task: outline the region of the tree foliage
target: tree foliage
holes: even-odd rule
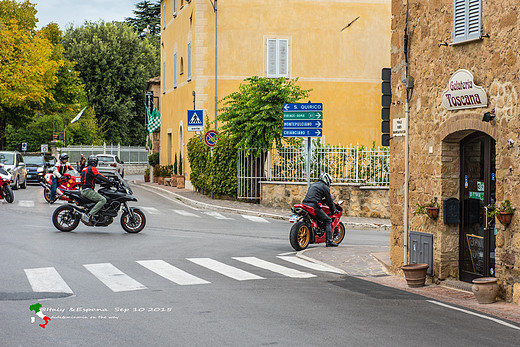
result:
[[[311,90],[304,90],[296,84],[297,80],[287,80],[283,78],[276,79],[254,76],[246,79],[246,83],[240,85],[239,91],[232,93],[221,100],[224,105],[217,118],[225,123],[220,129],[226,135],[240,148],[270,148],[274,142],[280,146],[282,137],[283,103],[293,103],[303,98],[308,97]]]
[[[128,24],[115,22],[107,23],[101,21],[96,23],[88,22],[84,26],[76,28],[69,27],[66,32],[63,44],[65,48],[65,56],[78,64],[74,68],[80,72],[80,78],[85,85],[88,101],[93,107],[100,123],[104,128],[107,142],[120,143],[127,145],[141,145],[145,139],[146,131],[144,126],[145,120],[144,93],[148,79],[159,74],[158,56],[160,52],[146,39],[141,40],[133,29]]]
[[[149,39],[159,48],[160,42],[160,36],[161,28],[160,24],[161,18],[161,12],[160,1],[153,1],[145,0],[135,4],[136,8],[133,12],[135,16],[125,18],[125,22],[134,27],[139,36],[143,38],[146,37]]]

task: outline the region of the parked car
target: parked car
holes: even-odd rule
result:
[[[103,154],[96,154],[99,160],[97,168],[99,172],[110,175],[114,175],[115,172],[118,172],[124,178],[124,171],[123,162],[119,159],[117,155]]]
[[[45,154],[44,157],[47,164],[47,172],[52,172],[57,161],[57,159],[53,156],[50,154]]]
[[[27,154],[22,156],[26,165],[27,171],[27,182],[31,183],[37,183],[42,180],[48,168],[48,165],[43,154]]]
[[[20,188],[25,189],[27,182],[27,172],[26,165],[21,154],[17,151],[0,151],[0,162],[7,171],[12,174],[12,180],[11,185],[14,190]]]

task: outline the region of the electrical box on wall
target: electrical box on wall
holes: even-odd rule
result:
[[[414,231],[410,231],[410,264],[424,263],[429,265],[427,272],[428,276],[433,274],[433,234],[418,232]]]

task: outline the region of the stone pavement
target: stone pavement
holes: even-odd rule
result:
[[[298,256],[307,260],[332,266],[340,270],[344,274],[357,277],[386,286],[418,294],[431,299],[483,314],[492,315],[496,317],[520,324],[520,306],[500,301],[493,304],[478,304],[472,293],[470,284],[457,281],[444,281],[439,284],[430,283],[421,288],[408,288],[405,278],[388,273],[388,269],[390,265],[390,246],[373,246],[341,245],[336,248],[327,248],[323,245],[317,245],[297,253]],[[188,205],[223,212],[253,215],[270,218],[287,220],[292,212],[288,209],[274,208],[258,204],[221,199],[217,200],[191,190],[159,185],[154,183],[146,183],[142,180],[129,178],[131,182],[159,194],[164,194],[176,199]],[[390,231],[390,220],[382,219],[351,217],[342,217],[342,221],[347,229],[364,230],[375,230]]]

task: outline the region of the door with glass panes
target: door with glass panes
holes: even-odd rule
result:
[[[459,248],[459,276],[461,280],[469,282],[478,277],[494,276],[495,270],[495,245],[496,231],[494,218],[488,217],[488,205],[495,203],[496,182],[495,177],[495,140],[487,134],[480,132],[476,132],[461,141],[461,218]]]

